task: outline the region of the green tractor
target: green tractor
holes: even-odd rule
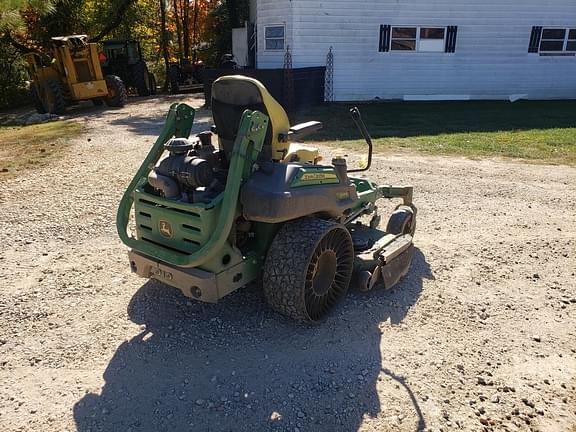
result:
[[[371,168],[372,142],[358,110],[351,110],[352,116],[369,146],[368,163],[365,168],[349,170],[345,158],[334,158],[332,164],[322,165],[318,149],[298,143],[303,137],[320,129],[320,122],[309,122],[291,127],[286,113],[259,81],[243,76],[225,76],[214,82],[212,92],[213,128],[190,137],[195,111],[186,104],[172,104],[163,130],[122,198],[117,217],[119,238],[129,247],[129,263],[134,273],[180,289],[187,297],[211,303],[254,281],[261,281],[266,299],[273,309],[296,320],[314,322],[322,320],[343,298],[351,284],[366,292],[377,286],[392,287],[408,272],[414,251],[413,238],[416,225],[416,210],[412,202],[413,188],[409,186],[380,186],[358,173]],[[375,202],[382,198],[401,198],[402,202],[390,217],[385,231],[378,229],[380,219]]]
[[[139,42],[134,40],[111,40],[103,42],[103,51],[99,53],[99,57],[104,73],[108,75],[114,75],[119,76],[128,88],[134,89],[139,96],[147,96],[156,94],[157,83],[154,75],[149,72],[145,61],[143,57]]]

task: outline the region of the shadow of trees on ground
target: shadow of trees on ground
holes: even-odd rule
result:
[[[128,308],[130,320],[146,326],[139,335],[119,346],[104,373],[105,384],[100,395],[88,394],[74,406],[74,415],[79,431],[115,430],[152,431],[170,430],[217,431],[299,430],[304,431],[356,431],[366,416],[377,416],[382,408],[376,385],[383,373],[399,382],[403,402],[414,409],[414,430],[422,430],[426,424],[417,400],[404,380],[392,372],[394,366],[381,359],[381,323],[388,320],[395,324],[400,323],[421,294],[424,279],[434,278],[423,254],[416,250],[410,273],[397,287],[389,291],[376,291],[366,295],[351,292],[340,309],[319,326],[299,325],[270,311],[259,288],[254,285],[231,295],[215,306],[188,301],[176,291],[152,282],[146,283],[134,296]]]

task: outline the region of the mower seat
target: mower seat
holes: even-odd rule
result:
[[[245,110],[257,110],[267,115],[270,121],[262,152],[263,159],[278,162],[291,162],[314,163],[319,160],[318,149],[288,142],[291,137],[301,137],[307,131],[316,130],[318,126],[310,123],[291,128],[288,117],[284,109],[258,80],[239,75],[221,77],[214,82],[212,88],[212,110],[215,127],[219,139],[220,147],[229,162],[242,116]]]

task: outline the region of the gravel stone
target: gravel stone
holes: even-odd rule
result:
[[[576,328],[573,293],[575,240],[571,234],[576,223],[576,170],[570,166],[522,163],[503,159],[476,160],[399,152],[375,153],[370,178],[380,184],[413,184],[415,204],[419,208],[414,257],[409,274],[395,289],[359,294],[354,285],[340,306],[318,326],[300,325],[273,312],[266,303],[261,285],[254,283],[209,306],[185,297],[177,290],[133,276],[114,226],[119,199],[159,134],[170,104],[183,101],[197,108],[195,134],[213,123],[201,97],[191,94],[132,99],[125,108],[108,109],[84,103],[70,109],[65,118],[80,122],[86,133],[72,141],[62,158],[28,171],[0,174],[0,425],[1,431],[228,430],[247,432],[266,430],[330,432],[337,431],[415,429],[415,399],[429,430],[527,430],[551,419],[558,430],[572,430],[573,377],[565,362],[576,354],[571,328]],[[398,201],[378,203],[383,227]],[[350,168],[365,156],[364,147],[348,150]],[[342,150],[320,146],[325,162]],[[541,327],[556,320],[563,325]],[[491,403],[497,390],[501,402]]]

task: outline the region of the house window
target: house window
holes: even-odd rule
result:
[[[276,25],[272,26],[265,26],[265,50],[284,50],[285,38],[285,29],[284,25]]]
[[[446,28],[421,28],[419,33],[420,37],[419,42],[418,51],[425,52],[445,52],[445,40]]]
[[[405,26],[391,26],[389,31],[387,26],[381,26],[380,51],[404,51],[427,52],[454,52],[456,39],[456,27],[424,27],[415,26],[411,27]],[[390,42],[388,46],[388,33]]]
[[[563,28],[536,28],[536,33],[540,29],[540,40],[537,46],[539,50],[533,50],[529,52],[538,52],[544,54],[553,55],[572,54],[576,53],[576,28],[569,29]],[[531,39],[534,40],[534,34]]]
[[[392,27],[391,51],[416,51],[417,45],[417,27]]]
[[[568,35],[567,43],[566,47],[566,51],[571,52],[576,52],[576,29],[570,29]]]

